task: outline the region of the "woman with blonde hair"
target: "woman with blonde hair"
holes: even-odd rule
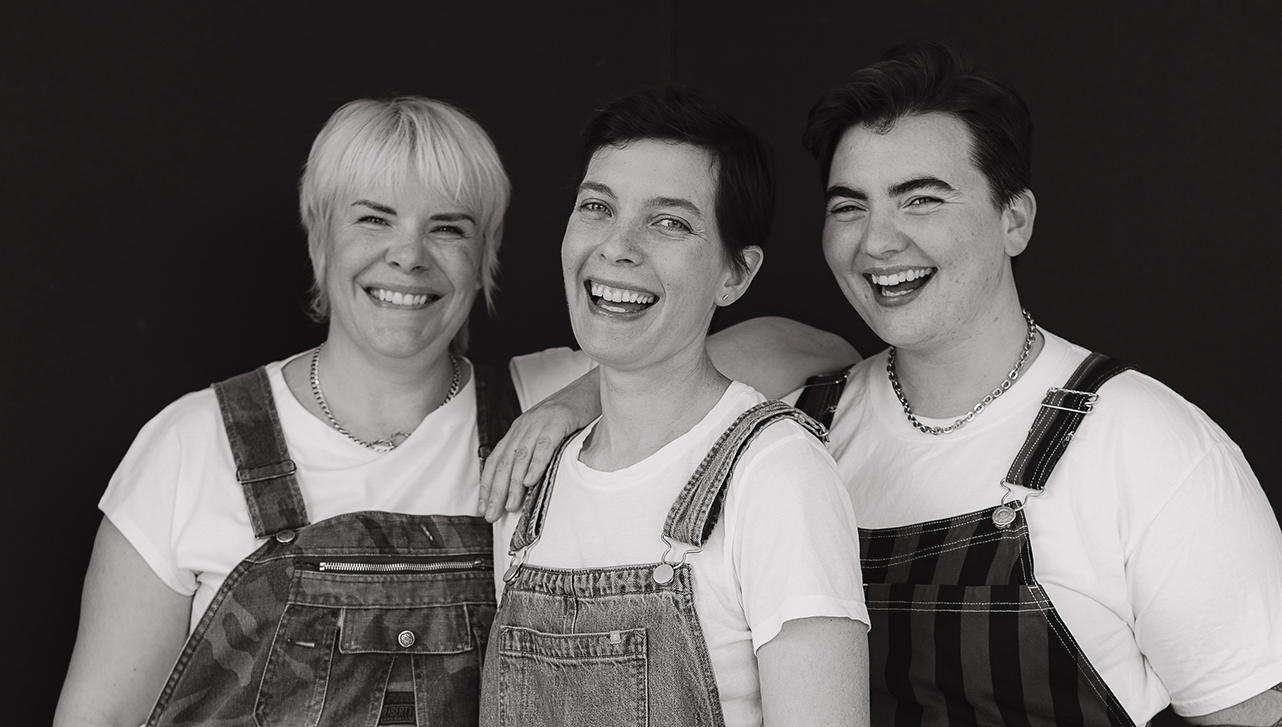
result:
[[[353,101],[334,113],[314,142],[300,186],[300,206],[315,277],[313,311],[329,325],[325,341],[318,347],[180,398],[143,427],[99,503],[104,513],[85,584],[80,631],[56,717],[56,724],[276,724],[475,723],[480,665],[494,605],[491,526],[477,515],[478,451],[493,445],[519,410],[509,377],[471,365],[459,350],[474,297],[492,292],[510,184],[492,142],[478,123],[448,104],[420,97]]]

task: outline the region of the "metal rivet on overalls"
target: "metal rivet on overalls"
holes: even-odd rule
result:
[[[653,572],[652,577],[654,581],[660,584],[666,584],[672,581],[675,573],[673,566],[667,563],[663,563],[656,567]]]
[[[287,544],[291,542],[295,539],[296,535],[295,531],[291,529],[286,529],[279,532],[275,535],[275,539],[280,543]]]
[[[1007,528],[1013,523],[1016,517],[1016,510],[1007,506],[1000,506],[993,512],[992,517],[993,523],[999,528]]]
[[[614,644],[618,644],[622,642],[622,637],[621,632],[616,630],[609,633],[609,639],[610,643]]]
[[[402,630],[397,637],[397,641],[400,646],[406,648],[411,647],[416,641],[416,635],[410,630]]]

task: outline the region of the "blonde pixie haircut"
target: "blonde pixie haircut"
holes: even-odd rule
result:
[[[411,173],[416,173],[426,186],[434,187],[476,216],[482,247],[480,276],[487,305],[493,312],[493,296],[504,217],[510,198],[510,183],[491,139],[477,122],[450,104],[416,95],[386,99],[360,99],[345,104],[334,113],[314,141],[300,183],[300,213],[307,237],[314,278],[311,313],[319,322],[328,318],[329,302],[325,287],[327,255],[335,206],[355,187],[402,186]]]

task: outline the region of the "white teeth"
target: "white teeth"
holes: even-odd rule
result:
[[[424,294],[416,295],[390,291],[376,288],[370,291],[378,300],[396,305],[407,306],[415,306],[427,304],[428,296]]]
[[[590,291],[592,295],[608,301],[619,303],[624,302],[630,303],[649,304],[656,300],[655,296],[635,291],[610,287],[592,281]]]
[[[932,270],[928,268],[922,268],[903,271],[890,275],[870,275],[870,279],[877,285],[885,287],[896,285],[921,278],[927,276]]]

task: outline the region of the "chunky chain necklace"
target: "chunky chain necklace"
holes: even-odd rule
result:
[[[366,448],[379,452],[387,452],[396,448],[409,437],[410,433],[397,431],[386,438],[367,442],[356,437],[346,430],[336,419],[332,413],[322,392],[318,372],[319,355],[325,343],[321,343],[312,354],[310,368],[310,382],[313,393],[318,404],[334,429],[352,441]],[[445,398],[437,407],[443,406],[457,395],[460,389],[461,374],[458,361],[451,352],[449,355],[452,368],[452,378],[450,388]]]
[[[920,431],[933,435],[945,435],[957,430],[970,422],[997,398],[1008,390],[1017,379],[1029,355],[1036,336],[1036,331],[1033,319],[1027,310],[1022,310],[1028,328],[1025,342],[1015,365],[998,387],[985,397],[963,416],[945,427],[939,427],[926,425],[915,417],[901,387],[895,371],[896,350],[894,346],[889,349],[886,371],[893,389],[910,423]]]

